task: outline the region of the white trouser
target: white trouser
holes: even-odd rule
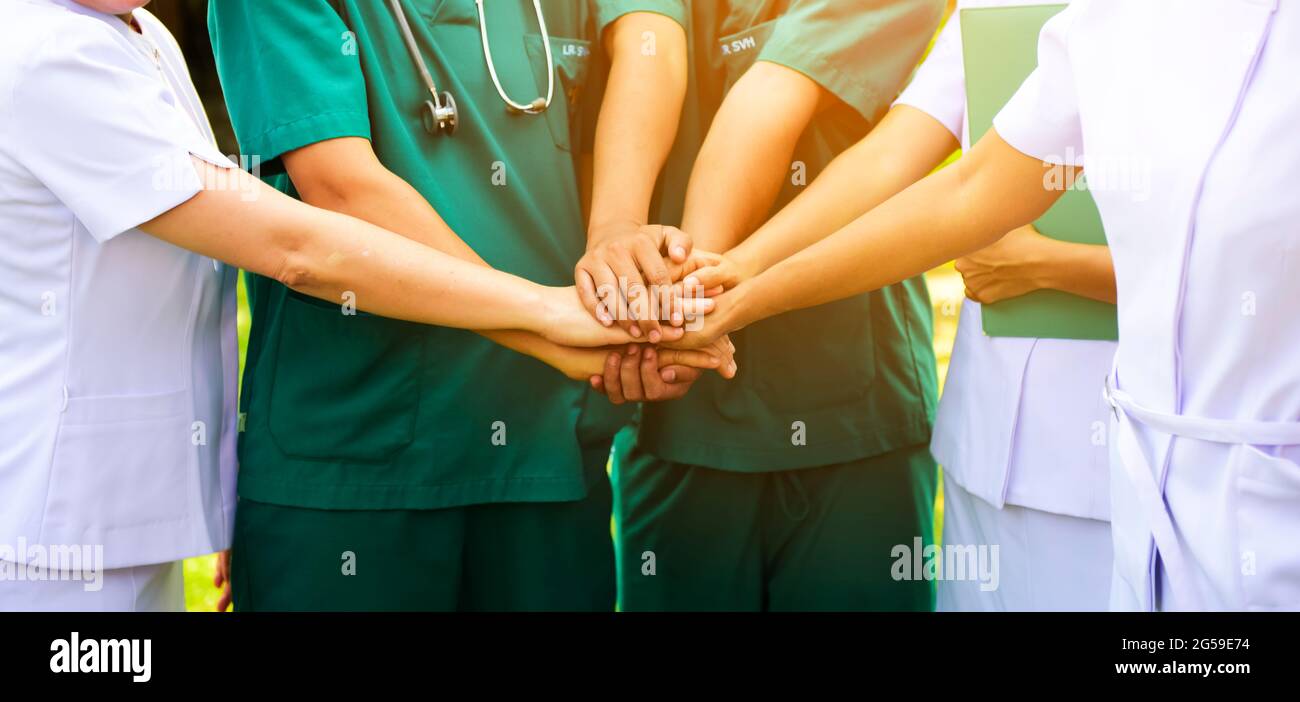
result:
[[[78,574],[74,578],[65,573],[38,570],[21,564],[2,563],[4,576],[0,581],[0,611],[163,612],[185,611],[183,561],[106,570],[98,574]]]
[[[1106,609],[1110,586],[1111,558],[1111,538],[1109,524],[1103,521],[1062,515],[1011,505],[999,509],[950,480],[944,480],[943,546],[979,547],[997,546],[997,589],[991,590],[976,577],[959,580],[944,578],[938,582],[937,607],[938,611],[1098,611]]]
[[[1140,405],[1118,388],[1113,373],[1105,394],[1114,409],[1112,438],[1112,521],[1114,537],[1115,567],[1111,606],[1117,610],[1249,610],[1300,609],[1300,466],[1284,457],[1300,443],[1300,423],[1219,420],[1156,412]]]

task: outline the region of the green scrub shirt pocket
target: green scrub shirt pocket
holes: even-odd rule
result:
[[[269,432],[283,453],[294,458],[335,461],[387,462],[414,440],[421,391],[419,370],[425,336],[411,325],[359,312],[346,316],[340,306],[289,291],[283,302],[268,417]]]
[[[717,61],[724,76],[723,93],[725,94],[756,61],[760,55],[764,46],[773,34],[779,18],[755,25],[745,30],[722,37],[718,41]]]
[[[456,24],[478,26],[478,18],[475,3],[471,0],[412,0],[420,13],[431,24]],[[382,0],[383,4],[388,4],[388,0]]]
[[[752,363],[759,393],[770,407],[778,411],[805,411],[839,406],[859,402],[866,397],[875,378],[875,360],[869,296],[858,296],[807,309],[790,312],[755,324],[745,330],[746,340],[757,352]]]
[[[557,75],[554,98],[551,107],[544,113],[556,147],[572,153],[575,140],[575,127],[579,123],[577,111],[591,73],[593,43],[585,40],[551,36],[551,49]],[[524,36],[525,51],[534,70],[539,95],[545,97],[548,83],[545,68],[547,64],[541,34],[529,33]]]

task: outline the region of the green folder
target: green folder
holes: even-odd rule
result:
[[[975,143],[992,127],[994,118],[1036,67],[1039,32],[1048,20],[1067,6],[1060,4],[964,9],[960,14],[971,142]],[[983,329],[988,336],[1105,340],[1118,339],[1116,306],[1055,290],[1041,290],[982,307]],[[1034,224],[1042,234],[1061,241],[1092,244],[1106,244],[1102,222],[1094,200],[1088,192],[1083,178]]]

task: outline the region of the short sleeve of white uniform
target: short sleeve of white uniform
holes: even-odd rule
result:
[[[1087,3],[1076,2],[1046,22],[1039,37],[1039,65],[994,119],[994,128],[1002,139],[1022,153],[1049,163],[1074,166],[1083,166],[1083,144],[1074,72],[1068,49],[1069,32],[1076,16]]]
[[[190,159],[191,154],[222,167],[234,167],[200,132],[185,111],[172,102],[175,98],[150,62],[109,27],[51,36],[26,62],[13,89],[13,149],[19,163],[66,205],[95,239],[104,242],[186,202],[203,188]]]
[[[929,55],[917,70],[908,86],[893,104],[907,104],[926,113],[941,123],[960,141],[963,134],[966,104],[963,57],[961,52],[958,15],[954,13],[941,31]]]

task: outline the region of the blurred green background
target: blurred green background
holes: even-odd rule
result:
[[[206,24],[207,0],[160,0],[150,4],[147,8],[161,19],[175,35],[183,50],[196,86],[201,94],[220,147],[225,154],[237,154],[238,149],[226,110],[214,62]],[[959,274],[949,265],[928,273],[927,278],[934,308],[935,330],[934,343],[938,360],[941,385],[946,374],[964,289]],[[216,556],[189,558],[184,566],[187,608],[191,611],[215,611],[220,592],[212,585]],[[241,367],[248,336],[249,320],[245,291],[241,280],[239,329]],[[942,524],[942,489],[935,514],[937,526]]]

